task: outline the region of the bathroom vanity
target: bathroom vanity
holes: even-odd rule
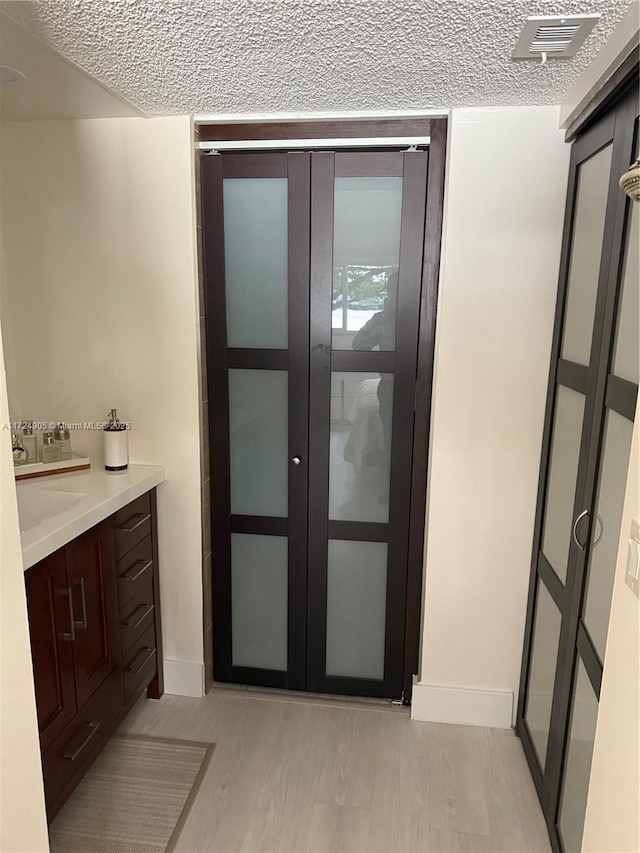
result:
[[[149,466],[134,466],[116,475],[97,470],[48,478],[48,483],[25,483],[17,486],[25,569],[25,579],[47,813],[50,822],[134,703],[145,690],[151,698],[159,698],[163,691],[156,499],[156,487],[164,478],[163,469]]]

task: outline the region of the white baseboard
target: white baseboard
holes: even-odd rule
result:
[[[457,688],[433,686],[417,682],[413,687],[411,714],[413,720],[464,725],[484,726],[494,728],[512,728],[513,693],[504,691],[489,691],[470,688]]]
[[[164,691],[169,694],[200,698],[205,695],[204,686],[204,663],[175,659],[165,658],[163,663],[164,679]]]

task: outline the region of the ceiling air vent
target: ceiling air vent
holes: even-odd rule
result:
[[[574,57],[599,19],[599,14],[588,15],[544,16],[528,18],[512,57],[514,59],[564,59]]]

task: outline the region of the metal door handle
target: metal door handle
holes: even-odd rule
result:
[[[85,592],[85,581],[84,577],[80,577],[75,583],[79,584],[81,593],[82,613],[82,621],[78,621],[76,624],[80,629],[86,630],[88,626],[87,617],[86,595]]]
[[[68,596],[69,615],[70,623],[70,631],[61,633],[62,640],[73,642],[76,640],[75,626],[76,626],[73,603],[73,592],[71,587],[61,591]]]
[[[299,456],[296,456],[292,457],[291,461],[294,466],[299,466],[301,463],[301,459]]]
[[[585,546],[584,544],[580,542],[577,536],[577,527],[579,523],[584,517],[588,515],[588,509],[585,509],[576,519],[574,523],[572,532],[573,538],[576,544],[580,549],[580,550],[584,550]]]

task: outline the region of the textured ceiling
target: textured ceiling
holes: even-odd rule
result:
[[[183,113],[210,114],[426,109],[432,107],[558,103],[628,9],[629,0],[460,0],[185,0],[43,0],[39,2],[0,2],[0,7],[16,21],[151,115]],[[533,14],[574,14],[600,11],[602,18],[575,59],[546,63],[509,61],[526,17]]]

